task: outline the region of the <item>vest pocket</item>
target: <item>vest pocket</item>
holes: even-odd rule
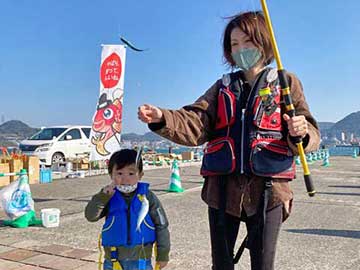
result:
[[[234,150],[234,143],[231,137],[222,137],[215,140],[209,142],[204,150],[204,153],[202,165],[200,173],[204,176],[217,175],[224,175],[232,173],[235,169],[236,164]]]
[[[101,235],[102,237],[102,241],[101,241],[103,246],[118,246],[122,245],[126,243],[126,237],[119,237],[120,231],[125,232],[126,235],[126,229],[125,231],[121,223],[121,219],[120,218],[115,216],[110,216],[112,217],[107,218],[103,227]]]
[[[255,139],[252,144],[251,148],[250,165],[252,171],[255,175],[268,177],[279,178],[284,178],[291,179],[295,177],[295,168],[293,156],[290,149],[285,141],[274,139]]]
[[[262,129],[266,130],[281,131],[282,129],[281,113],[280,100],[280,93],[274,96],[270,94],[262,98],[261,96],[257,96],[255,100],[255,104],[253,113],[254,115],[253,121],[254,125]]]
[[[103,226],[102,232],[105,232],[111,229],[115,221],[115,216],[112,216],[112,218],[108,218]]]
[[[145,218],[143,222],[146,227],[151,230],[155,230],[155,227],[151,220],[152,219],[148,220]]]
[[[141,245],[143,244],[154,243],[156,239],[156,229],[154,224],[150,216],[150,214],[147,214],[140,227],[140,230],[136,230],[135,227],[132,230],[131,236],[132,240],[132,244]]]
[[[235,121],[236,103],[236,99],[234,95],[230,90],[226,88],[227,89],[220,89],[219,91],[218,98],[217,117],[215,129],[221,129],[228,126],[232,125]]]

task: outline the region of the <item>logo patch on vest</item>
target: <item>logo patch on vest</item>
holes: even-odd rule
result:
[[[230,85],[231,81],[231,79],[230,74],[224,74],[222,78],[222,82],[225,87],[228,87]]]
[[[271,69],[268,73],[266,77],[267,84],[268,83],[272,83],[274,81],[278,78],[278,74],[276,69]]]

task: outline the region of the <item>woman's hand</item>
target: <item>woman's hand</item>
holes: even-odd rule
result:
[[[138,117],[142,122],[147,123],[158,123],[163,121],[164,120],[162,111],[157,107],[149,104],[145,104],[138,107]]]
[[[303,138],[307,135],[308,131],[308,123],[305,117],[306,116],[301,115],[295,116],[291,118],[286,114],[285,115],[284,113],[283,118],[286,122],[288,127],[289,133],[292,137],[299,137]]]

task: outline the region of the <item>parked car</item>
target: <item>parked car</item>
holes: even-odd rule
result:
[[[69,158],[76,158],[77,155],[90,153],[91,149],[91,143],[89,138],[90,136],[91,126],[57,126],[55,127],[49,127],[43,128],[37,133],[32,136],[28,139],[21,141],[19,147],[22,152],[27,155],[35,155],[39,157],[40,163],[49,166],[55,163],[62,162]]]

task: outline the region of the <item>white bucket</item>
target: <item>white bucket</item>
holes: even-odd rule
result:
[[[60,218],[60,210],[56,208],[49,208],[47,209],[42,209],[41,212],[41,216],[42,222],[44,227],[50,228],[53,227],[57,227],[59,226]]]
[[[65,169],[66,167],[66,172],[69,173],[71,173],[73,169],[73,164],[70,162],[66,162]]]

